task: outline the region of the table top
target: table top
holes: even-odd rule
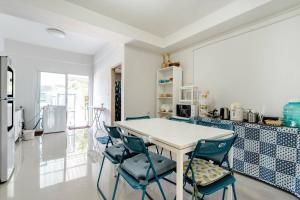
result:
[[[116,125],[132,131],[144,136],[149,137],[150,141],[152,139],[157,140],[173,147],[177,149],[183,149],[195,146],[200,139],[215,139],[225,137],[231,135],[234,131],[209,127],[183,122],[174,121],[166,119],[158,118],[154,118],[150,119],[145,119],[137,120],[123,121],[115,122]]]

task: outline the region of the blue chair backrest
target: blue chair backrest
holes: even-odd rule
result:
[[[108,126],[104,123],[106,122],[103,122],[103,125],[108,134],[111,138],[120,139],[121,137],[120,138],[120,133],[118,129],[118,127],[112,126]]]
[[[192,156],[192,160],[195,157],[199,157],[203,159],[215,161],[213,162],[219,165],[222,165],[225,160],[229,165],[228,160],[228,154],[235,141],[237,137],[237,136],[236,132],[233,136],[224,139],[208,140],[200,140],[197,144]]]
[[[148,155],[148,150],[144,143],[143,139],[140,138],[135,136],[129,136],[121,134],[121,138],[125,147],[130,150],[137,153],[142,153]]]
[[[182,122],[192,123],[195,121],[189,118],[187,119],[173,117],[169,117],[168,119],[170,120]]]
[[[147,116],[140,116],[130,117],[126,117],[125,121],[126,120],[133,120],[146,119],[150,119],[150,116],[146,115]]]
[[[207,126],[221,129],[230,130],[234,130],[234,126],[232,124],[216,123],[212,122],[208,122],[197,120],[196,123],[198,125]]]

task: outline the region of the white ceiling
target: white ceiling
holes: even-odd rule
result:
[[[28,20],[13,19],[13,21],[1,20],[0,33],[1,36],[2,23],[9,27],[4,36],[14,39],[74,51],[92,53],[106,41],[113,42],[129,43],[159,51],[175,51],[186,46],[205,41],[217,36],[254,22],[273,16],[280,12],[296,7],[300,5],[300,0],[50,0],[0,0],[0,12]],[[41,30],[48,26],[52,26],[60,28],[66,31],[69,36],[66,40],[55,40]],[[24,34],[18,34],[24,31]],[[27,27],[22,29],[19,27]]]
[[[0,31],[0,35],[4,38],[10,39],[23,42],[34,44],[36,45],[49,47],[68,51],[92,55],[107,42],[99,38],[93,38],[85,35],[72,32],[65,30],[66,34],[66,38],[58,38],[53,36],[49,34],[46,30],[49,26],[42,24],[19,18],[3,14],[0,14],[0,22],[1,26]]]
[[[196,21],[234,1],[235,0],[120,0],[65,0],[67,1],[109,17],[153,34],[162,37],[164,37],[178,30],[183,27]]]

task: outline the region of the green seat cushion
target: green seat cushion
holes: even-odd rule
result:
[[[207,161],[202,159],[196,158],[194,158],[192,162],[192,167],[194,174],[195,181],[198,185],[202,186],[206,186],[211,184],[221,179],[231,173],[231,172],[215,164],[211,161]],[[190,161],[186,161],[184,164],[184,170],[185,172],[187,168]],[[192,172],[193,171],[189,170],[187,175],[189,179],[192,179]]]
[[[121,164],[121,168],[133,177],[140,182],[142,182],[146,180],[146,176],[148,168],[149,168],[150,164],[145,154],[139,154],[135,156],[126,160]],[[151,152],[149,152],[149,155],[153,163],[156,172],[158,176],[166,173],[170,171],[175,170],[176,166],[176,162],[165,157]],[[153,170],[150,170],[149,175],[149,180],[153,179],[154,175]]]

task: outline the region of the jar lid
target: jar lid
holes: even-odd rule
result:
[[[288,104],[289,103],[300,103],[300,99],[296,98],[289,100]]]

